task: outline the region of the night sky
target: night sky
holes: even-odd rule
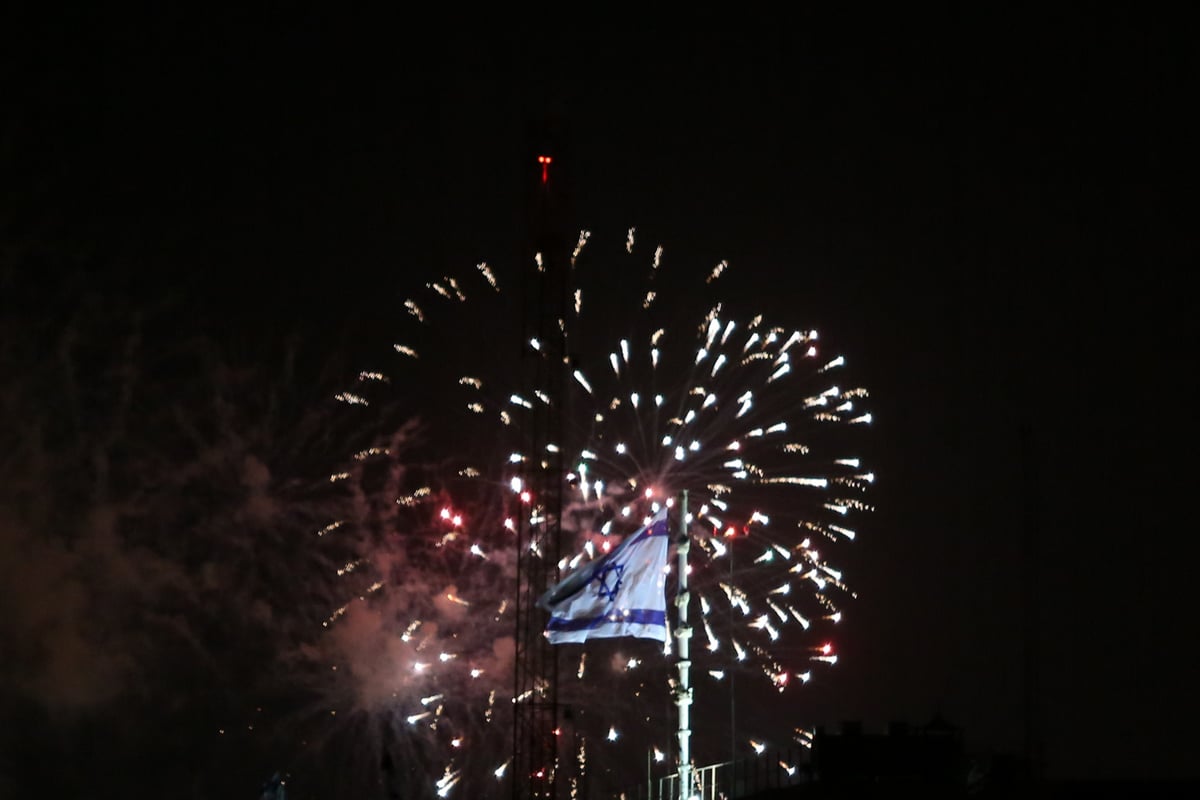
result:
[[[630,226],[664,247],[668,264],[696,272],[728,259],[731,299],[833,335],[873,397],[873,513],[844,564],[858,593],[840,642],[842,660],[804,711],[817,723],[947,720],[963,729],[973,753],[1024,753],[1030,722],[1052,778],[1196,778],[1195,601],[1190,591],[1195,422],[1195,60],[1181,20],[1123,11],[974,13],[769,20],[752,27],[490,29],[291,11],[120,14],[78,10],[51,17],[29,5],[4,12],[0,130],[0,638],[0,796],[149,796],[170,787],[183,796],[246,796],[291,756],[222,753],[211,732],[256,703],[238,692],[272,656],[270,603],[322,606],[303,584],[304,555],[269,532],[280,517],[303,528],[309,480],[340,453],[328,390],[386,348],[407,290],[430,276],[523,258],[533,154],[549,138],[574,227],[619,244]],[[148,522],[131,535],[112,520],[132,515]],[[151,388],[124,398],[130,370]],[[1040,689],[1030,706],[1025,680],[1031,662]],[[272,480],[269,511],[253,505]]]

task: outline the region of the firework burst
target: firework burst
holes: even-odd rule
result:
[[[506,288],[491,266],[481,263],[467,276],[435,279],[403,303],[403,332],[392,347],[395,370],[363,371],[354,387],[336,396],[355,413],[366,413],[382,401],[424,420],[402,466],[393,447],[378,443],[358,450],[331,478],[352,496],[352,518],[333,520],[319,536],[354,540],[359,554],[344,564],[345,574],[369,589],[333,610],[324,622],[349,674],[358,709],[376,718],[383,762],[440,763],[430,791],[443,795],[469,785],[486,794],[505,773],[511,708],[513,625],[507,598],[515,597],[516,527],[522,522],[549,531],[543,507],[519,477],[551,454],[565,466],[560,574],[602,555],[686,489],[690,499],[693,659],[698,691],[725,697],[735,676],[744,676],[773,692],[794,691],[838,659],[834,629],[853,594],[832,555],[853,539],[873,476],[855,450],[856,433],[870,424],[866,390],[847,381],[844,358],[825,350],[817,331],[778,325],[760,315],[739,315],[714,295],[729,264],[720,262],[703,276],[681,306],[661,288],[662,247],[642,254],[631,229],[625,240],[624,266],[605,266],[604,276],[627,275],[640,258],[646,280],[619,282],[632,296],[623,309],[613,289],[586,292],[588,232],[581,233],[568,262],[572,284],[554,345],[520,333]],[[559,694],[567,713],[561,735],[571,744],[562,769],[575,793],[600,772],[608,782],[622,780],[607,753],[633,748],[669,759],[673,734],[671,647],[639,639],[562,646]],[[695,754],[717,758],[808,741],[791,719],[785,729],[758,732],[746,722],[703,742],[715,726],[698,727]],[[544,452],[527,452],[536,409],[559,403],[563,426]],[[521,364],[550,358],[546,385],[523,384]],[[539,256],[529,272],[545,269]]]

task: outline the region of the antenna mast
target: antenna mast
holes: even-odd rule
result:
[[[558,769],[558,654],[544,635],[544,613],[535,605],[539,597],[557,581],[561,546],[560,527],[564,487],[560,448],[547,445],[562,444],[566,365],[567,268],[560,260],[566,250],[559,220],[562,210],[551,188],[552,154],[542,151],[536,156],[538,182],[530,208],[533,252],[522,255],[529,259],[523,268],[522,382],[528,392],[542,394],[545,402],[535,402],[527,417],[529,423],[522,479],[522,496],[517,527],[518,551],[513,711],[512,796],[515,800],[530,798],[553,800],[557,797]]]

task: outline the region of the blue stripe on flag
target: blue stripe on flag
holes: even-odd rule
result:
[[[666,614],[664,610],[644,609],[631,609],[627,611],[614,612],[589,618],[574,619],[559,617],[551,618],[547,626],[548,631],[568,632],[595,628],[607,623],[621,623],[644,624],[666,626]]]

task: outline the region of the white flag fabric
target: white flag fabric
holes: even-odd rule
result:
[[[552,613],[545,631],[551,644],[583,642],[593,638],[635,637],[667,641],[665,583],[665,569],[669,547],[669,531],[666,512],[664,508],[650,523],[627,538],[612,552],[576,571],[544,594],[537,603]]]

